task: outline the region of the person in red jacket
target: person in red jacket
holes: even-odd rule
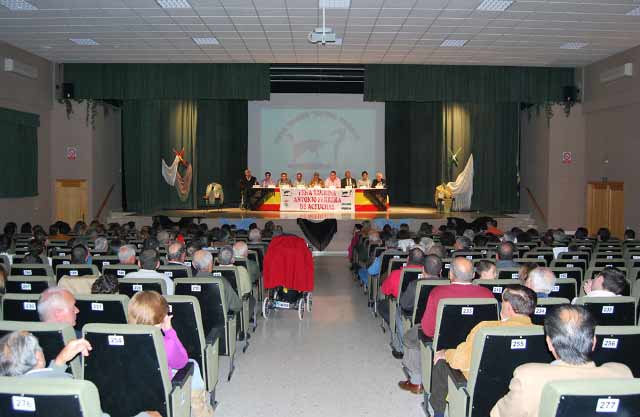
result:
[[[484,298],[493,299],[494,297],[490,290],[471,283],[474,277],[474,270],[472,262],[462,257],[456,257],[451,264],[449,276],[452,285],[439,286],[433,289],[429,295],[426,308],[421,320],[421,331],[414,326],[404,335],[404,353],[403,366],[407,371],[409,379],[398,383],[400,388],[418,395],[423,392],[418,332],[422,331],[425,335],[432,338],[435,331],[437,310],[439,301],[446,298]]]

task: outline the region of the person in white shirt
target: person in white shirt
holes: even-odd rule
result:
[[[275,183],[272,178],[271,174],[272,173],[268,171],[266,172],[265,173],[265,177],[261,182],[261,186],[264,187],[275,187],[276,184]]]
[[[330,173],[329,177],[326,179],[324,184],[326,188],[341,188],[341,181],[337,176],[337,172],[332,170]]]
[[[584,282],[583,287],[585,293],[585,297],[611,297],[620,296],[624,290],[627,284],[624,274],[615,268],[607,267],[598,273],[593,279],[589,279]],[[577,299],[575,297],[571,304],[576,304]]]
[[[295,178],[293,182],[293,186],[296,187],[306,188],[306,183],[303,178],[303,174],[301,172],[297,172]]]
[[[358,180],[357,183],[358,188],[370,188],[371,186],[371,182],[369,178],[369,175],[367,171],[362,171],[361,175],[361,179]]]
[[[146,249],[141,252],[138,263],[140,270],[126,274],[123,278],[150,279],[161,279],[165,281],[166,285],[167,295],[174,295],[174,283],[170,278],[163,274],[156,271],[156,270],[160,265],[160,261],[158,253],[155,249]]]

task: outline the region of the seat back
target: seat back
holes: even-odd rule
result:
[[[161,294],[165,295],[167,294],[166,283],[163,279],[147,278],[137,279],[139,278],[123,278],[118,281],[118,290],[119,294],[125,295],[131,298],[136,293],[142,291],[155,291]]]
[[[455,251],[457,252],[453,252],[452,257],[463,257],[467,259],[472,261],[478,259],[485,259],[485,255],[487,254],[480,251]]]
[[[615,326],[636,325],[636,299],[629,296],[619,296],[617,297],[581,297],[577,299],[577,304],[582,305],[590,311],[594,316],[598,325],[603,326]]]
[[[407,259],[408,253],[397,250],[387,250],[383,252],[381,260],[380,275],[381,276],[385,275],[388,271],[389,265],[391,259]]]
[[[85,325],[89,323],[102,323],[123,324],[127,324],[127,307],[129,299],[126,295],[112,294],[91,294],[87,295],[76,295],[76,306],[79,311],[76,320],[76,329],[80,329]]]
[[[487,289],[492,292],[497,302],[500,303],[502,302],[502,294],[505,289],[511,286],[519,284],[519,281],[511,279],[501,279],[493,280],[481,279],[477,279],[472,282]]]
[[[465,340],[467,336],[473,327],[482,321],[499,320],[497,300],[493,299],[471,298],[446,298],[439,301],[436,319],[436,325],[433,344],[436,351],[443,349],[452,349]]]
[[[581,287],[583,279],[584,272],[581,268],[577,267],[558,267],[554,266],[550,268],[555,275],[557,279],[571,278],[575,279],[577,287]]]
[[[597,381],[575,380],[554,381],[545,384],[542,392],[538,417],[600,417],[604,415],[619,416],[637,416],[640,408],[640,380],[622,379],[602,379]]]
[[[133,416],[141,411],[156,410],[165,416],[169,416],[169,395],[171,388],[166,355],[162,335],[159,328],[154,326],[99,324],[89,324],[82,328],[84,337],[92,346],[91,354],[83,359],[83,379],[93,382],[98,389],[103,411],[113,416]]]
[[[555,283],[549,296],[552,297],[565,298],[571,300],[577,296],[577,284],[575,279],[571,278],[557,278]]]
[[[96,276],[101,274],[96,265],[80,264],[68,264],[64,265],[59,265],[56,269],[56,277],[58,280],[63,276],[67,275],[73,277],[77,276],[96,275]]]
[[[620,257],[616,259],[595,259],[590,263],[590,267],[595,268],[603,268],[608,267],[621,268],[625,268],[627,264],[626,260]]]
[[[580,259],[573,260],[569,259],[556,259],[551,262],[551,268],[579,268],[585,273],[587,269],[587,261]],[[584,278],[584,275],[581,277]]]
[[[91,260],[92,265],[96,265],[98,269],[101,273],[104,267],[106,266],[119,264],[119,260],[118,256],[108,255],[97,255],[99,256],[94,255]]]
[[[547,266],[547,262],[545,258],[539,258],[535,257],[537,258],[514,258],[513,261],[521,265],[526,264],[537,264],[538,266],[545,267]]]
[[[181,265],[169,264],[167,265],[163,265],[158,268],[156,272],[162,273],[170,279],[191,277],[191,268],[185,265]]]
[[[481,416],[488,416],[491,409],[509,390],[509,384],[515,368],[525,363],[534,362],[548,363],[554,360],[547,347],[543,328],[539,326],[503,326],[501,327],[489,327],[480,329],[473,342],[471,363],[467,387],[471,400],[470,417]]]
[[[582,260],[586,262],[587,264],[590,262],[590,258],[591,256],[589,252],[583,251],[571,251],[567,252],[561,253],[557,256],[559,260]]]
[[[412,323],[416,325],[420,324],[426,307],[431,290],[436,287],[442,285],[449,285],[451,281],[442,279],[438,280],[426,279],[422,279],[417,282],[416,291],[416,295],[412,317]]]
[[[423,278],[425,272],[420,268],[409,267],[403,269],[400,274],[400,279],[398,285],[398,291],[399,297],[410,283],[419,279]]]
[[[637,354],[637,348],[640,344],[640,327],[634,326],[598,326],[596,329],[596,345],[592,355],[593,361],[599,366],[608,362],[618,362],[627,365],[631,370],[635,378],[640,378],[640,355]]]
[[[227,308],[224,296],[224,286],[221,278],[180,278],[175,280],[175,295],[186,295],[195,297],[199,301],[204,329],[204,333],[207,334],[214,328],[220,328],[225,326],[227,319]]]
[[[39,294],[51,286],[55,286],[55,281],[54,277],[40,276],[8,276],[5,288],[7,293],[24,293]]]
[[[506,267],[502,268],[498,268],[497,271],[497,277],[499,280],[503,280],[510,279],[515,280],[519,279],[519,269],[521,268],[515,267]],[[517,283],[519,282],[515,281],[513,281]]]
[[[224,277],[231,285],[234,291],[239,294],[238,287],[238,272],[236,266],[215,266],[212,271],[212,276],[216,278]]]
[[[68,255],[60,255],[58,256],[52,256],[51,259],[51,266],[53,271],[55,271],[59,265],[66,265],[71,264],[71,257]]]
[[[393,271],[398,270],[407,266],[407,259],[405,256],[404,258],[396,259],[390,259],[387,271],[386,276],[389,276]]]
[[[138,265],[127,265],[118,264],[114,265],[104,265],[102,270],[103,274],[110,273],[114,274],[120,278],[124,277],[127,273],[131,272],[135,272],[139,270]]]
[[[29,378],[0,377],[0,416],[8,417],[102,417],[101,405],[98,391],[95,385],[88,381],[69,379]]]
[[[10,275],[15,276],[21,275],[24,276],[54,276],[51,266],[44,264],[18,264],[14,263],[11,267]]]
[[[35,322],[39,321],[39,317],[37,309],[39,294],[17,294],[7,293],[2,298],[2,320],[21,321],[31,321]]]
[[[205,340],[200,305],[197,298],[192,296],[174,295],[175,296],[164,296],[169,305],[170,314],[172,314],[172,325],[175,330],[187,353],[189,358],[195,360],[203,371],[206,369],[204,358]]]
[[[559,305],[567,304],[571,303],[569,299],[563,298],[549,297],[551,298],[538,298],[537,305],[531,317],[532,323],[536,325],[544,325],[544,321],[547,314],[554,308]]]
[[[59,323],[28,322],[22,321],[0,321],[0,338],[5,335],[14,331],[27,331],[36,336],[41,347],[47,364],[55,358],[70,340],[76,339],[76,335],[72,327],[68,325]],[[80,367],[80,358],[78,357],[71,362],[71,369],[75,377],[79,378],[81,370]]]

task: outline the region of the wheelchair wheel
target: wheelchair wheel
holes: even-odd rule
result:
[[[305,303],[304,299],[302,296],[298,302],[298,314],[299,320],[303,320],[304,315]]]
[[[306,297],[306,310],[307,312],[311,312],[312,305],[311,294],[312,293],[307,293],[305,299]]]
[[[267,319],[269,315],[270,311],[269,299],[270,298],[266,297],[263,302],[262,305],[262,312],[263,318]]]

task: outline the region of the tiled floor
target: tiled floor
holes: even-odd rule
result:
[[[217,398],[220,403],[216,411],[216,417],[251,417],[350,416],[423,417],[419,405],[422,397],[398,390],[396,383],[404,377],[399,361],[391,357],[388,333],[382,334],[378,319],[374,319],[367,309],[365,296],[349,275],[346,260],[341,257],[316,257],[315,291],[313,295],[313,310],[300,322],[295,311],[274,311],[266,322],[262,318],[247,353],[237,353],[235,373],[230,383],[224,377],[228,369],[228,359],[221,359],[221,380],[218,386]]]

